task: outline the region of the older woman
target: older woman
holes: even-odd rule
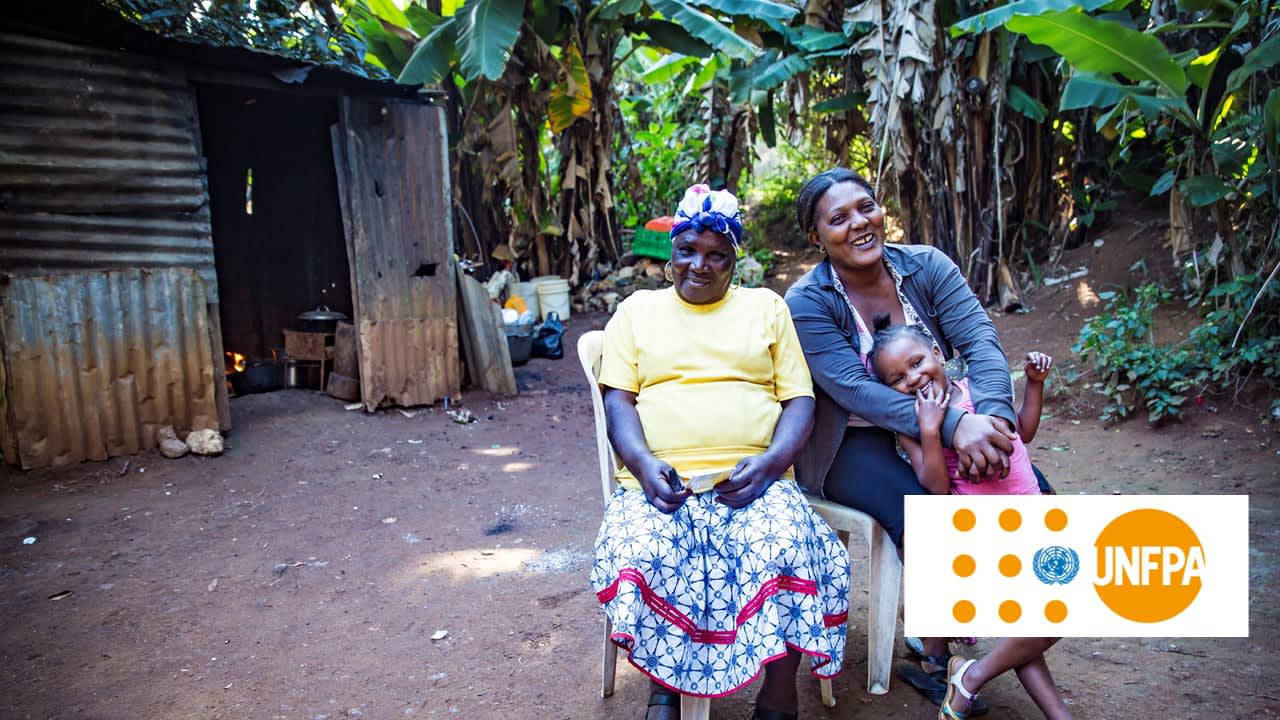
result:
[[[607,326],[600,376],[611,442],[620,460],[619,488],[608,504],[598,536],[591,583],[613,624],[613,639],[652,682],[647,719],[678,718],[678,694],[722,697],[749,683],[764,669],[765,678],[754,717],[773,720],[797,717],[796,674],[802,653],[812,655],[816,677],[831,677],[841,670],[847,612],[848,556],[831,529],[811,511],[789,470],[812,425],[812,385],[786,304],[770,290],[739,288],[732,283],[742,231],[735,197],[700,184],[687,190],[672,230],[671,289],[638,292],[625,300]]]
[[[942,443],[958,453],[962,474],[976,480],[1008,472],[1016,425],[1008,363],[993,325],[956,266],[945,254],[929,246],[885,245],[885,216],[868,181],[849,169],[836,168],[810,179],[797,198],[797,220],[809,241],[827,257],[793,285],[786,296],[816,388],[815,425],[808,443],[795,462],[799,482],[809,491],[872,515],[902,548],[904,495],[928,493],[896,451],[894,432],[919,437],[913,398],[878,383],[871,375],[865,360],[872,345],[871,320],[886,312],[896,324],[922,324],[947,358],[958,355],[967,362],[970,389],[976,412],[948,408],[941,430]],[[945,640],[934,638],[925,641],[926,671],[944,671],[948,654]],[[940,703],[945,686],[938,682],[930,696]]]

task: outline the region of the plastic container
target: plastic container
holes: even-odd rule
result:
[[[536,287],[537,283],[533,280],[528,282],[518,282],[511,285],[510,294],[521,297],[524,301],[528,309],[536,317],[540,317],[538,297],[537,298]],[[560,279],[553,275],[551,279]]]
[[[669,260],[671,256],[671,241],[669,233],[645,228],[638,228],[635,232],[632,242],[632,253],[635,255],[664,260]]]
[[[530,359],[533,339],[532,332],[533,324],[509,325],[504,327],[511,361],[513,366],[523,365]]]
[[[538,302],[541,312],[540,316],[544,321],[550,312],[557,312],[562,322],[570,317],[570,294],[568,281],[557,279],[539,283],[537,288]]]

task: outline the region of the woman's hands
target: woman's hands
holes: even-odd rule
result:
[[[957,425],[952,438],[952,449],[958,454],[960,475],[972,482],[980,482],[995,477],[1006,478],[1010,467],[1009,457],[1013,450],[1013,441],[1018,436],[1009,426],[1006,420],[996,416],[968,413],[963,416]]]
[[[743,508],[762,495],[771,483],[780,477],[787,467],[778,467],[778,462],[768,453],[759,455],[749,456],[739,461],[731,473],[728,479],[715,487],[716,501],[735,509]]]
[[[660,460],[654,456],[650,456],[649,462],[644,463],[642,471],[635,474],[648,501],[661,512],[668,514],[675,512],[685,503],[692,493],[682,485],[678,473],[671,465]]]

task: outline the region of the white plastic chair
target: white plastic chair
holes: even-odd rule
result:
[[[603,349],[604,331],[589,331],[580,337],[577,344],[578,357],[586,377],[591,396],[595,422],[596,442],[603,498],[606,505],[616,488],[615,473],[616,463],[608,436],[602,394],[597,380]],[[606,617],[604,637],[603,666],[601,693],[602,698],[610,697],[614,691],[618,647],[611,640],[612,622]],[[680,716],[683,720],[708,720],[710,713],[710,698],[681,695]]]
[[[869,693],[878,695],[888,693],[896,632],[902,567],[895,545],[886,531],[869,515],[849,507],[811,496],[807,496],[811,506],[838,534],[847,544],[851,555],[855,538],[854,531],[867,538],[869,545],[870,573],[870,587],[867,629],[868,669],[867,688]],[[822,702],[828,707],[835,707],[830,680],[821,680]]]
[[[891,538],[875,520],[860,511],[825,500],[809,496],[810,505],[852,549],[855,531],[867,538],[870,548],[870,593],[867,629],[868,665],[867,691],[872,694],[888,693],[895,638],[902,566]],[[616,461],[608,437],[602,394],[597,381],[605,334],[601,331],[589,331],[580,337],[577,345],[578,355],[590,391],[595,421],[596,441],[603,498],[606,504],[616,488],[615,475]],[[612,625],[606,617],[602,685],[602,698],[613,695],[618,647],[610,641]],[[709,717],[709,699],[681,696],[681,717],[690,720],[704,720]],[[830,679],[820,679],[822,703],[829,708],[836,705]]]

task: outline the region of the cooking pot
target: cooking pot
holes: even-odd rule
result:
[[[314,332],[335,333],[337,322],[348,319],[346,315],[340,312],[330,310],[327,306],[322,305],[313,310],[301,313],[298,317],[300,324],[300,330],[308,332]]]
[[[278,390],[281,386],[281,367],[271,360],[260,360],[249,364],[243,371],[229,376],[235,395],[243,395]]]

